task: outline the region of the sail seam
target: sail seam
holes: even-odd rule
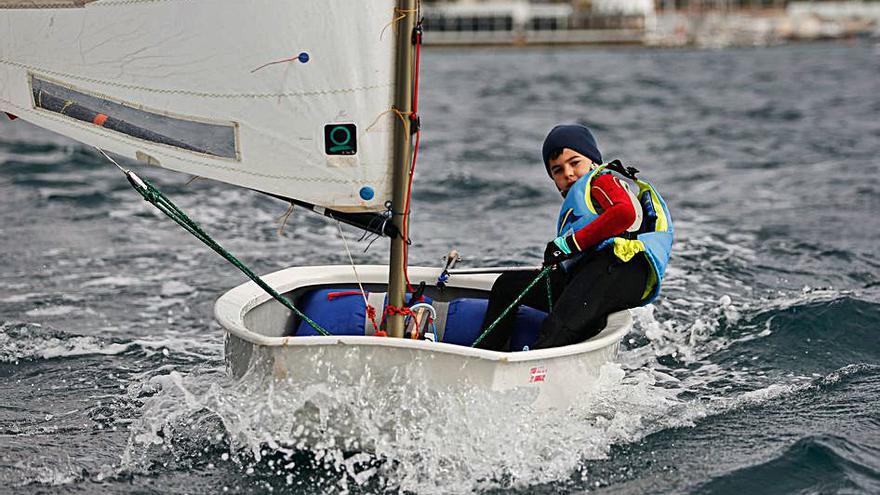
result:
[[[42,118],[46,118],[64,124],[73,125],[81,130],[110,139],[122,141],[131,146],[150,146],[150,150],[153,154],[209,168],[228,171],[257,177],[284,180],[290,180],[304,182],[350,184],[358,185],[364,181],[378,183],[379,179],[371,179],[349,180],[334,178],[328,178],[264,174],[206,162],[187,158],[172,154],[156,148],[158,144],[134,140],[123,134],[107,133],[73,119],[69,120],[57,117],[49,112],[38,111],[18,105],[6,99],[0,99],[4,103],[17,109],[20,114],[33,113]]]
[[[41,68],[9,60],[0,59],[0,63],[25,69],[36,72],[114,87],[163,94],[177,94],[191,96],[197,96],[209,98],[259,98],[298,97],[316,97],[329,95],[369,91],[391,87],[391,83],[348,88],[344,88],[298,92],[262,93],[212,93],[181,89],[174,89],[154,88],[108,81]]]

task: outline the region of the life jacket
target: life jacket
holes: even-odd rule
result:
[[[670,254],[673,238],[673,226],[672,219],[665,202],[656,190],[647,182],[632,175],[629,179],[633,180],[638,187],[637,199],[642,211],[642,222],[634,232],[628,232],[602,241],[595,247],[594,251],[610,248],[621,261],[628,262],[639,253],[644,253],[652,269],[651,275],[642,298],[642,306],[652,302],[658,295]],[[602,173],[609,173],[605,164],[597,167],[576,181],[569,190],[562,204],[557,223],[557,231],[559,236],[571,234],[592,223],[600,215],[590,196],[592,180]],[[573,262],[588,253],[583,253],[572,259]]]

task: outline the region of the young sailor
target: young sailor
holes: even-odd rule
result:
[[[554,347],[581,342],[597,334],[603,328],[610,313],[647,304],[658,295],[672,244],[672,219],[663,200],[650,184],[635,177],[631,169],[624,169],[617,161],[602,166],[602,156],[589,129],[580,125],[559,125],[552,129],[544,141],[542,153],[547,171],[564,199],[557,224],[557,237],[548,243],[544,255],[544,266],[556,267],[550,273],[550,289],[553,301],[552,311],[543,323],[531,349]],[[502,273],[493,285],[483,326],[487,328],[537,276],[540,271],[527,270]],[[476,347],[506,351],[516,312],[512,310]],[[519,302],[544,311],[549,311],[546,282],[539,282]],[[624,182],[610,172],[612,168],[635,182],[639,189],[637,197]]]

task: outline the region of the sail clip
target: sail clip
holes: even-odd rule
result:
[[[422,23],[420,19],[415,26],[412,31],[411,40],[412,40],[412,44],[417,46],[422,44],[423,36],[423,32]]]

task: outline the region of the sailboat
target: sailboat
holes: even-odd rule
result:
[[[489,289],[501,268],[455,269],[453,254],[444,267],[407,266],[410,195],[420,133],[417,96],[421,33],[417,0],[218,0],[208,1],[66,0],[0,0],[0,21],[5,28],[0,53],[0,111],[109,152],[147,164],[258,191],[390,240],[390,263],[386,266],[355,265],[295,267],[258,277],[223,294],[215,304],[215,318],[226,332],[225,359],[233,377],[259,372],[297,386],[329,380],[389,380],[403,369],[420,368],[420,386],[454,392],[464,387],[521,393],[524,403],[539,408],[565,408],[592,387],[602,365],[615,357],[621,338],[633,327],[629,312],[612,313],[604,330],[588,341],[566,347],[516,352],[496,352],[472,347],[479,334]],[[522,306],[517,314],[517,348],[527,349],[544,314]],[[145,183],[125,169],[136,188]]]

